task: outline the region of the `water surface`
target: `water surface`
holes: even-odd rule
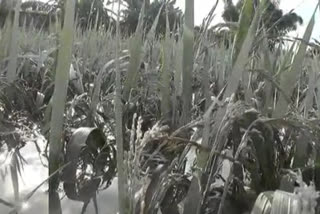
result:
[[[40,158],[36,147],[33,142],[28,142],[20,151],[21,154],[27,162],[24,166],[22,173],[22,179],[19,177],[20,197],[22,197],[30,192],[48,177],[48,168],[42,164],[48,165],[45,158]],[[99,192],[97,199],[98,203],[99,214],[116,214],[118,205],[117,198],[118,197],[117,190],[117,179],[114,179],[111,186],[106,190]],[[47,182],[33,195],[27,204],[25,204],[24,208],[19,214],[48,214],[48,196],[47,191],[48,187]],[[4,180],[0,179],[0,198],[10,202],[14,202],[14,198],[12,185],[10,172],[9,170]],[[61,203],[63,214],[80,214],[83,203],[70,200],[66,197],[62,197]],[[11,209],[0,203],[0,214],[9,213]],[[88,206],[86,214],[95,214],[92,201]],[[44,145],[40,145],[38,144],[41,150],[44,149]]]

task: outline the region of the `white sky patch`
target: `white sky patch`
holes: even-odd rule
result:
[[[313,0],[282,0],[280,5],[281,9],[283,9],[284,12],[288,12],[293,9],[294,11],[295,12],[303,18],[303,25],[298,26],[298,28],[296,32],[292,32],[288,35],[292,36],[296,36],[303,37],[303,35],[309,22],[316,7],[317,3],[317,1]],[[315,27],[314,25],[312,37],[318,40],[320,40],[320,15],[319,10],[318,8],[315,17]]]
[[[200,25],[205,17],[206,17],[216,2],[215,0],[194,0],[195,14],[195,25]],[[218,23],[223,21],[222,17],[221,17],[224,6],[223,1],[220,0],[216,9],[215,14],[216,14],[214,19],[213,22],[214,23]],[[185,0],[177,0],[176,5],[181,8],[184,13],[185,5]]]

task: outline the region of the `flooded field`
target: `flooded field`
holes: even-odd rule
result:
[[[19,178],[19,186],[20,198],[22,198],[28,194],[48,177],[48,168],[44,165],[47,165],[45,157],[40,159],[39,154],[35,145],[33,142],[28,142],[20,151],[21,155],[25,160],[27,164],[24,164],[22,172]],[[40,187],[27,203],[23,203],[23,207],[19,214],[48,214],[48,194],[47,192],[48,186],[46,182],[44,185]],[[108,214],[116,214],[118,205],[117,198],[117,179],[114,179],[112,185],[106,190],[99,192],[98,197],[97,196],[99,213]],[[14,199],[14,194],[11,177],[10,170],[7,170],[6,175],[0,181],[0,199],[13,203]],[[82,204],[84,203],[70,200],[62,193],[60,197],[61,198],[62,214],[81,214]],[[8,213],[13,209],[0,203],[0,213]],[[93,203],[89,203],[86,213],[89,214],[95,214],[94,210]],[[4,166],[0,165],[1,172],[4,173]],[[42,150],[45,146],[39,146]]]

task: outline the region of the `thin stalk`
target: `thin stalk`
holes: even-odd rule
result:
[[[182,125],[187,124],[190,120],[190,116],[192,105],[192,83],[193,61],[193,55],[194,49],[193,51],[194,39],[194,0],[185,0],[185,16],[183,36],[183,61],[182,84],[182,101],[183,105],[181,123]]]
[[[10,60],[8,66],[8,71],[7,78],[9,83],[11,83],[15,81],[17,75],[16,73],[17,69],[18,49],[18,33],[20,8],[21,6],[21,0],[18,0],[17,3],[15,10],[13,23],[11,35],[10,50],[10,54],[9,56]],[[10,19],[10,16],[7,18]]]
[[[71,63],[72,57],[71,59],[72,54],[74,21],[75,4],[75,0],[67,0],[65,6],[66,11],[64,21],[64,26],[61,32],[60,39],[60,45],[57,59],[57,63],[55,79],[55,86],[53,95],[52,100],[52,110],[51,121],[50,125],[51,129],[49,141],[50,142],[49,161],[49,176],[55,172],[60,166],[62,158],[61,156],[62,152],[62,142],[65,104],[67,96],[67,90],[69,78],[69,71]],[[57,175],[52,177],[49,181],[49,200],[52,204],[49,203],[49,213],[52,214],[61,213],[61,207],[56,207],[57,204],[54,203],[56,196],[56,191],[59,185],[59,176]]]
[[[170,69],[172,54],[172,45],[173,43],[170,37],[170,32],[168,14],[168,9],[166,5],[166,31],[164,43],[163,48],[163,61],[161,77],[161,84],[160,88],[161,98],[161,109],[162,117],[166,119],[170,118],[171,101],[170,84],[170,75],[171,77]]]
[[[123,123],[122,119],[123,117],[122,107],[123,108],[121,101],[121,82],[120,59],[119,60],[120,43],[120,1],[118,1],[118,13],[116,27],[116,78],[115,101],[115,108],[116,130],[116,134],[117,154],[117,158],[118,180],[118,198],[119,210],[119,214],[124,214],[126,210],[126,188],[125,190],[126,185],[125,168],[124,162],[123,139],[123,129],[122,131]]]

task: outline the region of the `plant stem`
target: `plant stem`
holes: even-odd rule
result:
[[[56,171],[59,167],[61,163],[62,157],[61,158],[62,151],[63,129],[65,104],[67,96],[67,90],[69,78],[69,72],[71,61],[73,41],[73,37],[75,4],[75,0],[68,0],[65,5],[66,11],[64,21],[64,26],[60,36],[60,45],[58,55],[55,79],[55,86],[53,95],[52,100],[52,110],[51,121],[50,125],[51,129],[49,143],[50,143],[49,160],[49,176]],[[49,179],[49,193],[55,193],[59,185],[59,178],[58,174]],[[60,213],[61,208],[54,206],[54,203],[51,206],[49,202],[49,213],[51,214]],[[49,194],[49,201],[54,202],[55,200],[56,194]]]
[[[119,210],[119,214],[124,214],[126,209],[126,195],[125,191],[126,183],[125,171],[124,160],[123,141],[122,118],[123,113],[122,110],[123,107],[121,101],[121,80],[120,61],[119,57],[120,43],[120,6],[120,0],[118,3],[118,13],[116,27],[116,73],[115,108],[116,130],[117,157],[118,180],[118,196]]]
[[[183,36],[183,61],[182,84],[182,99],[183,107],[182,112],[181,125],[187,124],[190,120],[189,116],[190,117],[192,101],[192,83],[193,61],[193,55],[194,33],[194,0],[185,0],[185,20]]]

